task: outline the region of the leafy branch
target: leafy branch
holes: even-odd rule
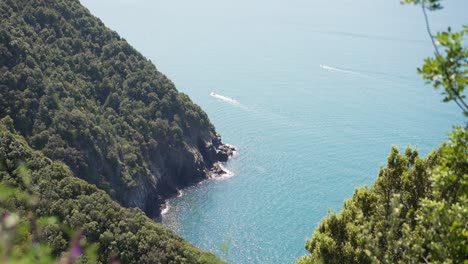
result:
[[[463,37],[468,34],[468,26],[464,26],[460,32],[452,32],[450,26],[447,31],[438,33],[434,36],[432,33],[428,17],[427,10],[432,11],[443,9],[440,0],[403,0],[402,4],[420,4],[424,15],[427,32],[434,48],[435,58],[426,58],[422,67],[418,69],[418,73],[422,75],[424,79],[433,84],[435,89],[443,88],[442,95],[444,95],[443,102],[454,101],[466,116],[468,116],[468,105],[465,101],[464,89],[468,83],[468,48],[462,45]],[[444,48],[442,53],[440,47]]]

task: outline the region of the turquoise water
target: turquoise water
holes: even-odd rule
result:
[[[415,70],[432,50],[424,29],[423,18],[418,8],[400,6],[397,0],[326,1],[292,0],[226,1],[212,0],[190,1],[116,0],[82,1],[86,6],[151,60],[174,81],[178,89],[186,93],[206,111],[225,142],[233,144],[238,148],[237,155],[225,166],[235,174],[229,178],[204,182],[183,192],[182,196],[170,202],[170,208],[162,223],[203,249],[212,251],[231,263],[293,263],[296,258],[306,253],[303,245],[328,210],[340,210],[344,199],[351,196],[355,187],[370,184],[375,180],[379,167],[384,165],[391,145],[396,145],[403,149],[408,144],[417,147],[424,156],[444,140],[452,125],[461,123],[464,119],[454,105],[440,103],[441,97],[420,79]],[[430,16],[435,28],[466,23],[468,4],[465,0],[453,0],[443,12]],[[230,98],[217,98],[210,96],[211,91]]]

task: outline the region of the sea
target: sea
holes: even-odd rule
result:
[[[421,7],[400,5],[399,0],[203,0],[193,1],[171,0],[80,0],[83,4],[109,27],[117,32],[152,62],[175,83],[176,87],[204,109],[224,141],[238,148],[233,158],[223,166],[230,172],[228,176],[206,181],[182,191],[178,197],[169,201],[161,223],[203,250],[211,251],[229,263],[292,263],[307,252],[304,248],[306,241],[323,218],[330,212],[340,212],[344,200],[351,197],[356,187],[373,184],[381,167],[385,166],[391,146],[396,146],[403,151],[408,146],[415,147],[423,157],[447,139],[452,127],[466,121],[454,103],[443,103],[440,91],[435,90],[416,73],[425,58],[433,55],[434,51],[427,33]],[[428,13],[433,32],[451,27],[456,30],[468,22],[468,0],[443,1],[444,10]]]

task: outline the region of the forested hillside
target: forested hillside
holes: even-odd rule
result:
[[[203,252],[151,220],[141,210],[123,208],[109,197],[105,192],[74,176],[68,167],[61,162],[50,160],[38,151],[33,151],[21,136],[15,134],[12,120],[8,117],[0,121],[0,188],[0,207],[2,235],[0,239],[0,262],[7,261],[4,254],[13,256],[12,261],[16,258],[24,261],[14,263],[52,263],[53,256],[58,256],[69,248],[69,244],[73,239],[73,232],[68,232],[64,227],[71,231],[82,232],[82,240],[87,243],[81,247],[94,245],[97,249],[95,260],[81,258],[82,263],[108,263],[112,257],[122,263],[221,263],[214,255]],[[21,216],[21,218],[13,222],[2,224],[7,216]],[[9,192],[4,186],[15,188],[20,191]],[[46,220],[51,215],[56,221]],[[38,246],[39,241],[43,243],[43,248]],[[26,200],[23,195],[29,195]]]
[[[399,153],[396,148],[392,148],[386,167],[381,169],[375,184],[369,188],[363,187],[356,190],[352,198],[344,203],[344,207],[339,214],[333,213],[329,214],[318,227],[305,247],[312,253],[302,258],[297,262],[302,264],[311,263],[466,263],[468,254],[468,130],[458,128],[447,143],[424,159],[420,158],[415,150],[407,148],[404,154]]]
[[[162,200],[174,194],[178,189],[206,178],[214,163],[227,158],[227,154],[217,149],[222,145],[206,114],[184,94],[178,92],[172,82],[151,63],[114,32],[105,27],[101,21],[93,16],[76,0],[0,0],[0,118],[10,116],[16,129],[26,140],[31,147],[42,152],[49,158],[62,161],[69,166],[75,175],[97,186],[125,206],[142,208],[149,216],[158,216]]]

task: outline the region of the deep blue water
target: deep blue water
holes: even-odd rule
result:
[[[291,263],[305,253],[304,244],[328,210],[340,210],[344,199],[351,196],[355,187],[373,184],[380,166],[384,166],[391,144],[404,149],[408,144],[417,147],[423,155],[441,144],[454,124],[460,124],[464,119],[454,105],[440,103],[441,96],[421,80],[415,69],[433,52],[423,24],[423,18],[419,8],[399,5],[399,0],[335,0],[321,1],[299,0],[238,0],[234,1],[204,0],[197,1],[111,0],[82,0],[83,4],[149,58],[183,91],[205,110],[226,143],[234,144],[238,149],[237,155],[225,166],[235,175],[227,179],[207,181],[184,192],[182,196],[170,202],[170,211],[164,216],[163,223],[197,246],[214,252],[231,263]],[[452,24],[456,28],[467,21],[468,2],[464,0],[447,1],[447,8],[431,17],[433,28],[440,29]],[[210,97],[210,91],[231,98],[237,102]]]

